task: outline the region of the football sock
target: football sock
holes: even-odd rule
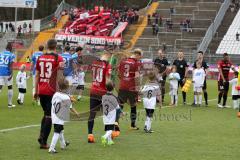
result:
[[[175,95],[174,98],[175,102],[174,103],[176,106],[178,103],[178,95]]]
[[[94,124],[94,120],[90,120],[92,121],[88,121],[88,134],[92,134],[92,132]]]
[[[112,135],[111,137],[112,131],[113,130],[110,130],[108,131],[107,132],[108,137],[107,135],[108,142],[111,141],[112,141]]]
[[[222,93],[219,93],[218,96],[218,104],[222,103],[221,102],[222,97]]]
[[[63,129],[59,135],[60,144],[63,149],[64,147],[65,149],[66,145],[64,137],[64,132]]]
[[[52,122],[51,118],[47,117],[46,116],[45,120],[43,134],[43,143],[46,144],[47,144],[47,140],[51,131],[52,123]]]
[[[227,101],[227,94],[225,92],[223,95],[223,106],[225,106]]]
[[[90,113],[88,121],[88,134],[92,134],[93,129],[94,125],[94,121],[96,114],[96,112],[92,111],[90,111]]]
[[[147,116],[146,120],[147,122],[147,130],[150,130],[151,128],[151,118]]]
[[[204,92],[204,95],[205,103],[208,104],[208,93],[206,92]]]
[[[239,107],[238,100],[233,100],[233,108],[236,109]]]
[[[13,91],[14,90],[10,89],[8,91],[8,104],[12,105]]]
[[[146,117],[145,124],[144,126],[146,126],[146,128],[148,124],[147,119]]]
[[[171,95],[171,104],[174,104],[174,95]]]
[[[186,102],[186,92],[182,92],[183,102]]]
[[[43,137],[43,133],[45,120],[45,116],[43,116],[41,123],[40,135],[39,138],[42,139]]]
[[[108,139],[108,137],[111,137],[112,131],[113,130],[110,130],[106,131],[105,135],[103,137],[106,139]]]
[[[202,102],[202,95],[200,93],[199,98],[199,103],[201,106]]]
[[[32,93],[34,97],[35,94],[35,88],[33,88]]]
[[[21,93],[19,93],[18,96],[18,100],[21,100]]]
[[[198,104],[197,95],[194,95],[194,100],[195,104]]]
[[[60,135],[59,133],[54,132],[54,133],[51,143],[49,150],[54,150]]]
[[[24,101],[25,94],[22,94],[22,104]]]
[[[24,99],[24,93],[19,93],[21,103],[23,103]]]
[[[130,116],[131,120],[131,127],[135,127],[135,124],[137,115],[136,110],[136,106],[132,107],[131,108],[131,112]]]

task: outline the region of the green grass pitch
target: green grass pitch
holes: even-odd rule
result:
[[[94,132],[96,140],[96,144],[87,144],[87,121],[78,121],[66,123],[65,128],[65,138],[71,142],[70,147],[63,151],[59,149],[59,144],[57,148],[59,153],[55,155],[51,155],[45,150],[40,150],[37,141],[39,130],[39,126],[14,130],[3,132],[4,129],[34,125],[38,125],[43,114],[40,106],[32,105],[31,86],[31,80],[28,81],[28,92],[25,98],[25,105],[21,107],[17,105],[14,109],[7,109],[7,89],[5,87],[0,95],[0,160],[49,160],[53,159],[64,160],[68,159],[75,160],[82,160],[86,159],[91,160],[130,160],[134,159],[139,160],[215,160],[235,160],[239,159],[240,151],[239,134],[240,136],[240,120],[236,115],[237,111],[230,109],[219,109],[216,107],[217,91],[216,81],[208,81],[209,107],[202,107],[194,108],[190,106],[181,106],[181,94],[179,97],[179,106],[174,108],[166,107],[160,110],[157,108],[155,112],[155,117],[152,126],[155,133],[151,134],[147,134],[143,132],[143,128],[145,116],[141,103],[138,104],[139,117],[136,124],[140,127],[140,131],[129,131],[129,116],[123,117],[121,121],[121,135],[115,140],[115,145],[110,147],[103,147],[100,142],[100,137],[104,134],[102,120],[100,116],[95,122]],[[76,109],[82,112],[87,111],[89,107],[89,101],[86,95],[79,103],[75,104]],[[189,104],[193,101],[193,93],[189,91],[187,99]],[[17,93],[16,86],[14,86],[14,103],[16,104]],[[228,106],[232,103],[231,98],[228,99]],[[169,104],[169,96],[167,95],[166,103]],[[53,134],[51,134],[48,142],[50,143]],[[124,110],[128,111],[129,107],[127,105]]]

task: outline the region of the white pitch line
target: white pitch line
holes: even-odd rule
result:
[[[5,129],[0,130],[0,133],[2,133],[16,130],[30,128],[37,127],[41,126],[38,124],[34,124],[36,125],[30,125],[19,127],[17,127]],[[171,106],[165,106],[161,107],[161,109],[167,108],[171,108]],[[215,101],[218,99],[209,99],[211,100],[207,100],[210,101]]]
[[[30,128],[34,127],[38,127],[41,125],[28,125],[26,126],[19,127],[4,129],[0,130],[0,133],[2,133],[16,130]]]

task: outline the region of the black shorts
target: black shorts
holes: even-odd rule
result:
[[[54,124],[54,132],[57,133],[62,133],[60,132],[64,130],[64,126],[59,124]]]
[[[119,89],[118,98],[121,104],[127,103],[129,100],[129,102],[131,106],[135,106],[137,101],[138,95],[138,93],[134,91],[120,90]]]
[[[84,85],[79,85],[75,88],[78,90],[84,90]]]
[[[102,97],[101,96],[91,95],[90,96],[90,111],[100,111],[100,110],[102,106]]]
[[[232,100],[236,100],[240,99],[240,95],[232,95]]]
[[[110,125],[105,125],[105,131],[114,130],[115,126],[114,124]]]
[[[26,93],[26,88],[18,88],[20,94],[21,93]]]
[[[229,82],[225,82],[225,83],[222,81],[218,81],[218,91],[222,91],[227,92],[229,91]]]
[[[39,95],[40,103],[44,112],[44,115],[47,116],[51,116],[51,112],[52,102],[52,97],[54,96],[44,95]]]
[[[147,109],[146,107],[145,111],[146,109],[146,116],[149,117],[153,117],[154,109]]]

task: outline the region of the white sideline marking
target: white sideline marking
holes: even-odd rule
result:
[[[30,125],[26,126],[18,127],[13,128],[5,129],[0,130],[0,133],[2,133],[16,130],[30,128],[34,127],[38,127],[41,125]]]
[[[2,133],[16,130],[29,128],[38,127],[41,125],[37,124],[39,125],[35,124],[37,125],[30,125],[19,127],[17,127],[5,129],[0,130],[0,133]],[[161,109],[167,108],[171,108],[171,106],[165,106],[161,107]],[[211,99],[207,101],[213,101],[217,100],[217,98],[215,99]],[[204,100],[203,102],[205,102]]]

